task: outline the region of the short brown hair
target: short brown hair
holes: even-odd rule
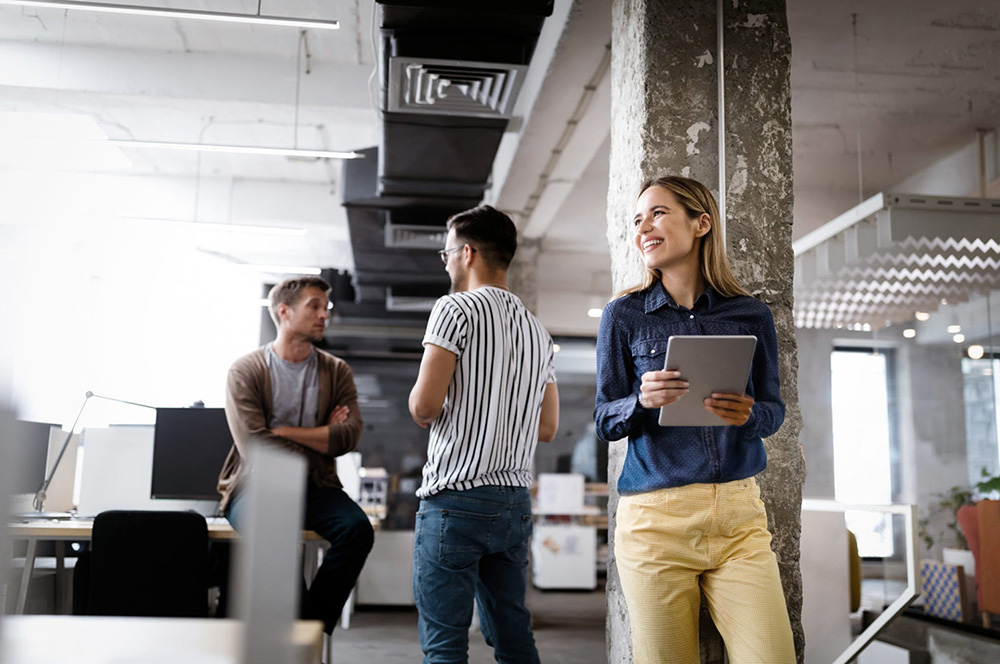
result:
[[[277,305],[282,304],[292,307],[302,298],[302,290],[306,288],[317,288],[328,294],[332,287],[324,279],[314,276],[304,276],[288,278],[272,287],[268,296],[268,309],[271,317],[276,327],[280,327],[280,322],[277,312]]]
[[[473,246],[491,266],[504,269],[508,268],[515,254],[517,246],[517,230],[511,218],[506,214],[488,205],[483,205],[456,214],[448,219],[447,226],[449,230],[454,230],[456,238]]]

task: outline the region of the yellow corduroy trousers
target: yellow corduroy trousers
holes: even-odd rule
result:
[[[699,664],[699,639],[698,628],[701,591],[705,594],[712,619],[724,639],[731,664],[792,664],[796,661],[792,635],[775,556],[771,550],[764,505],[754,478],[718,484],[697,484],[620,497],[615,535],[615,556],[630,617],[634,664]]]

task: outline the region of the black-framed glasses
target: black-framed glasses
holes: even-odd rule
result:
[[[461,245],[448,249],[444,249],[437,252],[441,259],[442,263],[447,264],[448,260],[450,254],[463,248],[469,245]],[[477,250],[473,247],[470,247],[471,251],[475,252]]]

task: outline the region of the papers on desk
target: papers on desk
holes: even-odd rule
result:
[[[585,479],[583,475],[574,473],[540,473],[538,480],[538,495],[535,513],[560,514],[585,514],[584,497]]]

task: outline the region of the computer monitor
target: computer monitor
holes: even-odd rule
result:
[[[46,423],[18,420],[13,420],[9,429],[6,433],[14,443],[13,447],[15,454],[13,460],[19,470],[10,477],[13,483],[9,488],[11,493],[36,493],[46,476],[46,463],[50,431],[53,425]]]
[[[233,442],[223,408],[157,408],[154,434],[151,497],[159,499],[219,499],[216,487],[220,471]]]

